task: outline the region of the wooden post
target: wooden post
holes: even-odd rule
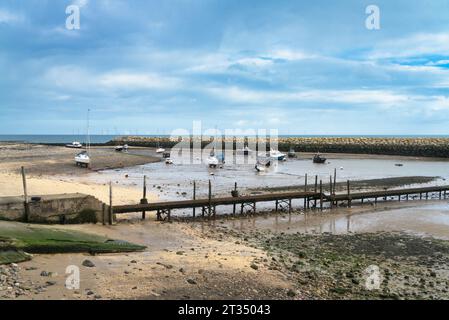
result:
[[[234,202],[233,207],[233,216],[235,216],[236,210],[236,205]],[[235,193],[237,190],[237,182],[235,182],[234,189]]]
[[[102,205],[102,224],[105,225],[106,225],[106,205],[104,202]]]
[[[315,175],[315,179],[314,192],[316,194],[318,190],[317,187],[318,189],[318,175]],[[317,199],[315,195],[314,204],[314,208],[316,208],[317,203]]]
[[[333,191],[334,196],[336,193],[336,182],[337,170],[338,169],[334,168],[334,176]]]
[[[275,211],[277,214],[278,210],[278,202],[280,201],[276,200],[275,201]]]
[[[212,192],[211,181],[209,178],[208,198],[208,213],[209,217],[211,213],[211,204]]]
[[[196,200],[196,181],[193,181],[193,200]],[[196,216],[196,208],[194,204],[193,211],[193,218],[197,217]]]
[[[332,177],[330,174],[330,183],[329,188],[330,186],[330,193],[329,191],[331,202],[330,200],[331,208],[333,208],[333,186]]]
[[[348,207],[351,207],[352,203],[351,197],[350,194],[350,182],[351,181],[347,180],[347,191],[348,203]]]
[[[25,222],[28,222],[29,220],[29,211],[28,196],[27,185],[26,180],[25,169],[22,165],[21,170],[22,178],[24,193],[24,218]]]
[[[112,225],[113,223],[113,209],[112,205],[113,201],[112,202],[113,198],[112,187],[112,182],[110,182],[109,185],[109,224]]]
[[[304,189],[305,193],[307,193],[308,185],[307,186],[308,182],[308,176],[306,172],[305,177],[305,182]],[[306,198],[308,197],[304,196],[304,211],[306,208],[306,204],[307,200]]]
[[[146,194],[147,190],[146,181],[146,175],[144,175],[143,186],[143,197],[141,203],[143,204],[147,203]],[[142,212],[142,220],[145,220],[146,216],[146,212],[144,209]]]
[[[320,209],[322,212],[323,208],[323,193],[322,180],[320,180]]]

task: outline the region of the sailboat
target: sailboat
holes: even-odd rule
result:
[[[90,142],[89,123],[89,119],[90,109],[88,109],[87,118],[87,126],[86,145],[86,150],[79,153],[75,156],[75,162],[77,166],[84,167],[88,168],[90,164],[90,158],[89,154],[90,150]]]
[[[211,152],[209,156],[207,157],[205,162],[209,167],[210,168],[216,168],[219,164],[219,160],[215,155],[215,147],[214,147]]]
[[[286,159],[286,154],[282,153],[278,150],[271,149],[269,154],[270,156],[270,158],[275,159],[281,161],[287,160]]]

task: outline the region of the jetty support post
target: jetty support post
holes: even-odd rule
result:
[[[320,190],[320,209],[322,212],[323,208],[323,191],[322,180],[320,180],[320,188],[319,186]]]
[[[234,187],[234,194],[237,195],[237,182],[235,182]],[[236,205],[234,202],[233,207],[233,216],[235,216],[236,212]]]
[[[330,183],[329,187],[330,189],[329,193],[330,197],[330,202],[331,208],[333,208],[334,202],[333,192],[333,188],[332,175],[330,175]]]
[[[25,222],[28,222],[29,220],[29,208],[28,197],[28,193],[26,179],[25,169],[22,165],[21,170],[22,180],[23,184],[24,194],[24,218]]]
[[[113,223],[113,209],[112,205],[113,201],[112,182],[110,180],[109,187],[109,224],[112,225]]]
[[[318,175],[315,175],[314,193],[316,194],[318,191]],[[317,199],[315,195],[314,202],[314,208],[316,208],[317,204]]]
[[[147,193],[146,175],[144,175],[143,180],[143,198],[142,198],[140,203],[143,204],[148,204],[148,201],[146,197]],[[142,220],[145,220],[146,218],[146,212],[144,209],[142,212]]]
[[[352,202],[350,194],[350,180],[347,180],[347,190],[348,204],[349,209],[352,205]]]
[[[196,181],[193,181],[193,200],[196,200]],[[197,217],[196,216],[196,208],[194,204],[193,209],[193,218]]]
[[[333,194],[335,197],[336,191],[336,184],[337,170],[338,169],[334,168],[334,175],[333,190]]]
[[[208,216],[212,215],[211,214],[212,207],[211,206],[212,192],[211,181],[209,178],[208,191]]]
[[[304,191],[306,194],[308,190],[308,176],[306,172],[305,176],[305,180]],[[306,210],[307,202],[307,197],[305,194],[304,199],[304,210]]]

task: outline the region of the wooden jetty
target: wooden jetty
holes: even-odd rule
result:
[[[362,203],[366,200],[372,199],[376,204],[379,199],[384,201],[396,197],[400,202],[403,197],[408,201],[411,195],[414,200],[428,199],[431,194],[438,194],[439,199],[446,198],[449,191],[449,185],[443,186],[439,186],[373,191],[350,193],[350,182],[347,181],[347,192],[335,194],[335,177],[333,183],[331,176],[329,194],[323,193],[323,185],[322,181],[318,182],[315,178],[315,184],[311,191],[307,191],[307,183],[304,191],[298,192],[285,192],[238,196],[236,184],[232,194],[234,196],[224,197],[213,197],[209,180],[209,192],[207,198],[197,199],[196,194],[196,185],[194,182],[194,197],[190,200],[183,200],[148,203],[145,198],[138,204],[113,206],[111,207],[113,214],[117,214],[137,212],[142,212],[142,219],[145,219],[145,212],[150,211],[156,211],[158,220],[171,220],[171,211],[177,209],[192,209],[192,217],[196,218],[196,209],[201,207],[201,217],[216,217],[217,206],[229,205],[233,205],[233,216],[237,211],[236,207],[240,205],[240,214],[256,214],[256,203],[265,202],[274,202],[275,206],[275,211],[284,211],[291,212],[293,209],[292,200],[304,200],[303,210],[318,209],[323,210],[323,203],[329,203],[331,209],[339,203],[351,207],[353,201],[359,200]]]

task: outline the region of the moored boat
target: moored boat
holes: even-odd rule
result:
[[[78,149],[83,147],[83,145],[79,142],[75,141],[70,144],[66,144],[65,147],[70,148],[76,148]]]
[[[270,156],[270,158],[280,161],[282,161],[286,160],[286,154],[283,153],[278,150],[271,149],[269,154]]]
[[[313,163],[317,163],[321,164],[326,162],[327,159],[326,158],[321,156],[320,154],[316,154],[313,158]]]

